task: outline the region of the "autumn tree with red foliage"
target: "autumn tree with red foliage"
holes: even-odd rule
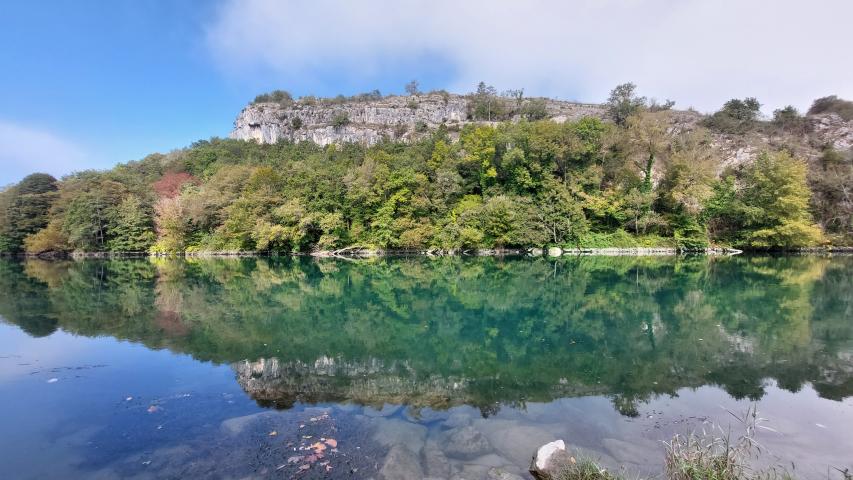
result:
[[[198,184],[198,180],[192,175],[186,172],[167,172],[157,181],[152,184],[152,187],[159,197],[164,198],[174,198],[179,194],[183,186],[188,183]]]

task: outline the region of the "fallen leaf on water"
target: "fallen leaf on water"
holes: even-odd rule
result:
[[[300,456],[292,456],[287,459],[288,464],[289,463],[296,463],[300,461],[304,457]]]
[[[309,463],[313,463],[323,458],[325,458],[324,457],[323,453],[317,452],[317,453],[304,457],[304,460]]]
[[[153,413],[157,412],[160,408],[159,407],[155,405],[151,405],[147,410],[148,413]]]
[[[333,467],[330,465],[326,465],[325,468],[327,472],[331,471]]]
[[[338,442],[334,439],[329,438],[331,439],[326,439],[325,442],[327,444],[331,447],[337,447]]]
[[[304,471],[310,469],[310,464],[304,464],[306,465],[301,465],[299,468],[300,471]]]
[[[267,435],[270,436],[275,436],[277,435],[277,431],[272,431]]]
[[[314,450],[316,451],[314,452],[321,452],[325,450],[327,448],[326,445],[320,442],[311,445],[310,448]]]

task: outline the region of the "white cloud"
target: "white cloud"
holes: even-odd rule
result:
[[[804,110],[814,98],[830,94],[853,98],[853,64],[848,33],[853,12],[853,2],[846,0],[581,0],[577,1],[543,0],[413,0],[339,1],[225,0],[207,30],[207,43],[216,59],[232,74],[272,73],[277,79],[314,78],[332,70],[344,78],[370,78],[386,66],[404,68],[420,55],[436,56],[453,67],[448,90],[469,91],[481,78],[501,89],[522,86],[530,93],[601,102],[614,85],[627,81],[637,83],[643,95],[677,100],[679,106],[714,110],[731,97],[757,96],[768,111],[790,103]]]
[[[44,130],[11,122],[0,120],[0,186],[8,184],[19,180],[30,173],[39,172],[49,173],[57,177],[80,169],[87,157],[86,153],[77,145],[54,134]]]

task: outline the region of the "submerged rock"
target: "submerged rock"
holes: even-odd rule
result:
[[[416,454],[409,449],[401,445],[395,445],[390,449],[380,470],[379,474],[381,479],[388,480],[403,480],[420,479],[424,478],[424,473]]]
[[[487,454],[491,451],[491,445],[485,437],[479,430],[472,426],[464,426],[447,431],[443,436],[444,448],[445,454],[451,457],[462,459],[470,459]]]
[[[488,472],[488,480],[523,480],[523,477],[517,474],[508,471],[503,468],[494,467],[496,468],[491,468]]]
[[[258,413],[236,417],[229,418],[221,422],[221,427],[224,432],[233,435],[238,435],[248,430],[258,422],[264,419],[270,418],[276,416],[275,412],[260,412]]]
[[[391,447],[396,446],[403,446],[407,449],[416,454],[420,452],[424,445],[427,433],[427,429],[425,426],[396,419],[387,419],[383,417],[373,418],[372,423],[377,427],[373,437],[376,442],[382,445]]]
[[[448,478],[450,475],[450,463],[435,440],[428,441],[423,450],[423,462],[428,477],[439,478]]]
[[[445,427],[450,428],[456,428],[470,425],[472,422],[472,418],[470,414],[463,412],[455,412],[450,414],[446,420],[441,424]]]
[[[526,465],[530,460],[530,453],[540,445],[557,439],[555,435],[537,426],[520,424],[515,421],[493,419],[488,421],[482,420],[476,422],[476,426],[484,433],[492,446],[503,456],[507,458],[515,465]]]
[[[393,415],[399,411],[402,407],[400,405],[396,405],[385,403],[380,410],[369,406],[363,408],[363,414],[368,417],[388,417]]]

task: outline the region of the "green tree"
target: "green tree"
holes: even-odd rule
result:
[[[22,250],[24,239],[45,227],[48,223],[50,209],[58,197],[58,187],[56,179],[48,174],[36,173],[27,176],[16,185],[0,193],[0,238],[0,251],[17,252]]]
[[[726,102],[722,109],[705,119],[704,124],[710,128],[722,132],[734,134],[744,133],[750,130],[754,127],[760,113],[761,104],[753,97],[748,97],[742,100],[738,99],[733,99]]]
[[[155,235],[152,229],[153,224],[152,215],[145,207],[140,199],[133,194],[125,197],[112,213],[114,218],[108,229],[109,239],[107,243],[108,250],[120,252],[146,252],[154,243]]]
[[[488,121],[499,120],[503,118],[506,112],[506,108],[502,99],[498,97],[496,88],[483,82],[479,82],[476,92],[469,95],[469,109],[471,117],[477,120],[484,120]]]
[[[550,235],[548,241],[556,245],[577,243],[588,230],[588,225],[581,206],[572,196],[564,184],[552,178],[546,181],[536,201],[535,216],[540,227]]]
[[[748,246],[763,248],[791,248],[819,244],[822,240],[822,233],[818,226],[814,224],[808,208],[811,194],[807,184],[807,168],[805,163],[786,152],[772,154],[762,153],[744,172],[743,202],[746,206],[745,225],[746,230],[742,237]]]
[[[805,163],[785,152],[771,154],[763,153],[752,163],[744,167],[739,189],[730,177],[719,183],[706,208],[712,227],[712,232],[716,238],[753,248],[793,248],[820,244],[823,240],[822,231],[813,221],[809,211],[810,191],[807,184]]]
[[[607,103],[608,113],[611,119],[618,125],[622,126],[626,125],[629,117],[638,113],[646,107],[647,103],[647,98],[636,95],[636,85],[630,82],[618,85],[612,90],[608,98]]]

